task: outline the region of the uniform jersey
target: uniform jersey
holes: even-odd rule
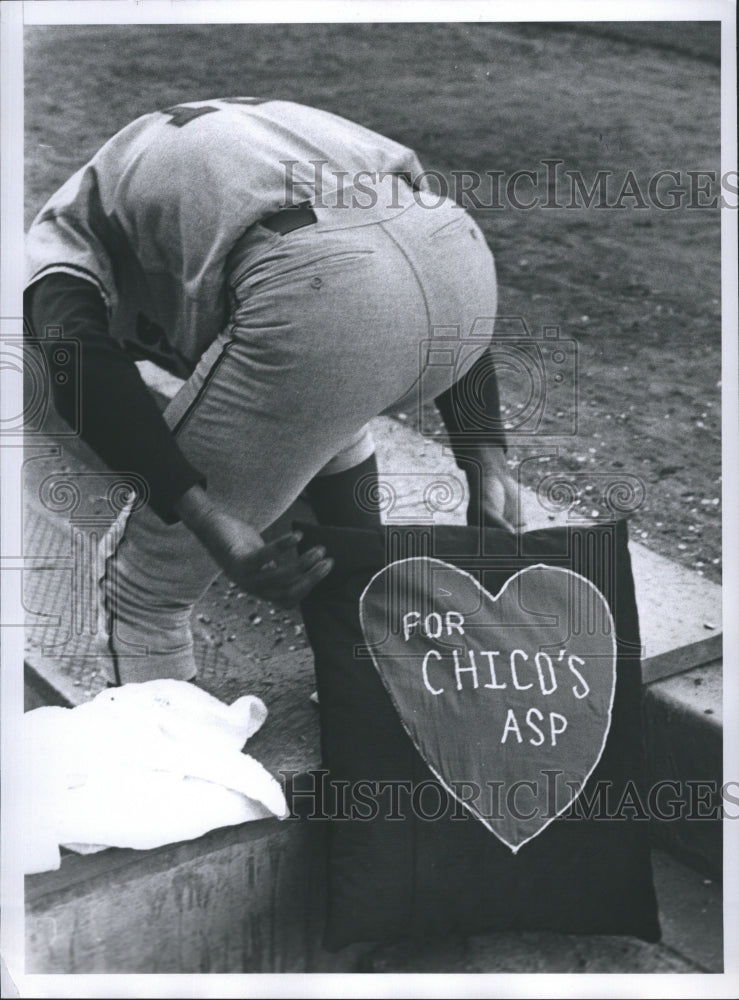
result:
[[[185,378],[228,319],[227,256],[248,227],[284,207],[329,196],[360,172],[417,177],[423,170],[412,150],[334,114],[284,101],[261,101],[251,98],[223,98],[185,104],[141,116],[110,139],[95,156],[52,196],[31,225],[27,242],[27,287],[51,272],[66,272],[96,284],[108,308],[110,334],[133,356],[153,358]]]

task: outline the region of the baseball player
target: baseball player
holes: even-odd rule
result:
[[[108,559],[101,583],[110,626],[111,684],[165,677],[192,679],[196,672],[189,619],[193,606],[221,570],[243,589],[278,603],[295,603],[332,569],[331,555],[318,548],[298,556],[294,532],[265,545],[262,534],[304,490],[322,524],[378,526],[378,512],[356,498],[377,473],[368,421],[399,403],[409,408],[435,399],[450,432],[460,432],[471,401],[500,432],[497,387],[487,348],[497,305],[493,259],[479,228],[462,208],[428,190],[420,162],[410,149],[338,116],[286,101],[224,98],[179,105],[141,116],[117,134],[51,197],[34,221],[28,234],[26,310],[30,329],[47,351],[53,348],[52,326],[80,343],[79,379],[53,385],[56,409],[70,420],[80,395],[81,435],[113,471],[136,473],[147,486],[146,502],[116,526],[116,559]],[[517,505],[500,434],[494,439],[455,447],[472,487],[469,520],[513,527]],[[187,380],[162,416],[134,361],[151,359]]]

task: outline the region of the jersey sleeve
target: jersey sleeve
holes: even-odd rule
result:
[[[34,220],[26,237],[26,289],[44,276],[54,273],[65,273],[94,285],[106,306],[109,316],[117,306],[117,292],[112,261],[102,239],[104,224],[95,169],[89,163],[71,177],[51,198]],[[105,242],[111,244],[110,233]]]
[[[47,327],[62,327],[65,338],[78,340],[80,364],[74,376],[62,385],[54,384],[54,402],[59,415],[69,422],[74,415],[79,398],[78,424],[81,437],[113,471],[137,473],[149,486],[149,506],[168,524],[178,520],[173,508],[176,500],[195,484],[204,485],[204,476],[188,462],[144,383],[134,362],[109,334],[105,305],[92,283],[67,273],[55,273],[42,278],[25,295],[25,313],[31,333],[40,341],[42,350],[53,350],[56,341],[43,335]]]

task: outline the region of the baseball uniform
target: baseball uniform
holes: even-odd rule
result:
[[[216,502],[261,531],[276,520],[314,477],[356,465],[373,452],[366,423],[393,405],[419,406],[449,389],[487,348],[497,305],[493,259],[480,230],[462,208],[424,188],[420,163],[412,150],[334,115],[288,102],[233,98],[195,102],[146,115],[119,132],[53,196],[34,221],[28,237],[28,280],[36,326],[59,318],[82,342],[83,435],[113,469],[137,472],[149,485],[149,504],[122,519],[105,543],[106,569],[102,582],[110,622],[116,681],[194,675],[189,617],[194,604],[220,570],[211,557],[170,509],[188,486],[201,481]],[[149,357],[187,379],[160,421],[135,374],[135,357]],[[294,206],[308,204],[308,216],[298,228],[271,225]]]

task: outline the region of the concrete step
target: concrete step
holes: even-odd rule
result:
[[[660,815],[651,825],[654,841],[709,877],[720,880],[723,868],[723,829],[720,817],[722,808],[721,789],[723,784],[722,661],[718,661],[648,684],[645,694],[644,713],[649,786],[653,788],[665,783],[657,805]],[[669,801],[680,798],[680,807],[669,805]]]
[[[210,833],[200,840],[147,852],[113,851],[86,857],[66,856],[60,871],[27,878],[28,972],[354,971],[360,968],[389,971],[399,957],[359,945],[331,957],[320,950],[321,888],[305,876],[322,845],[320,830],[266,821]],[[647,663],[658,657],[660,681],[647,677],[647,714],[652,775],[680,780],[721,775],[720,665],[714,657],[717,636],[702,636],[703,620],[717,621],[718,588],[632,543]],[[25,606],[29,614],[26,661],[28,708],[43,703],[76,704],[93,696],[104,685],[100,668],[105,651],[85,588],[73,571],[80,552],[89,554],[101,530],[39,502],[39,488],[49,475],[66,468],[92,486],[100,465],[77,441],[51,454],[42,444],[27,452],[24,554],[35,561],[24,573]],[[262,696],[271,711],[266,724],[250,743],[250,751],[275,774],[283,767],[303,771],[319,765],[317,712],[309,697],[313,689],[312,657],[297,610],[286,614],[239,592],[221,578],[198,606],[194,619],[201,685],[227,703],[246,691]],[[575,939],[564,948],[571,971],[696,971],[721,969],[721,885],[681,863],[682,857],[716,878],[720,872],[720,844],[712,823],[673,825],[663,841],[675,856],[655,851],[655,868],[666,940],[658,947],[616,939]],[[422,497],[431,477],[456,473],[438,444],[424,441],[396,421],[381,419],[374,425],[380,468],[391,480],[396,497],[392,516],[403,522],[429,517]],[[494,972],[506,963],[531,972],[535,954],[546,954],[553,970],[562,967],[562,943],[537,936],[494,936],[464,944],[445,972],[471,961]],[[666,626],[663,614],[677,603],[693,609],[683,622],[676,614]],[[663,598],[674,584],[684,588],[679,602]],[[442,519],[462,520],[463,506]],[[412,971],[413,956],[406,956],[403,971]]]
[[[415,949],[357,944],[331,955],[320,947],[325,900],[319,877],[323,832],[313,824],[267,820],[211,832],[198,840],[144,852],[112,849],[96,856],[66,856],[59,871],[26,878],[26,970],[28,974],[161,973],[419,972],[468,973],[718,973],[724,970],[721,884],[704,878],[659,850],[654,852],[654,870],[664,938],[660,944],[647,944],[628,937],[576,936],[545,933],[490,934],[433,941]]]

